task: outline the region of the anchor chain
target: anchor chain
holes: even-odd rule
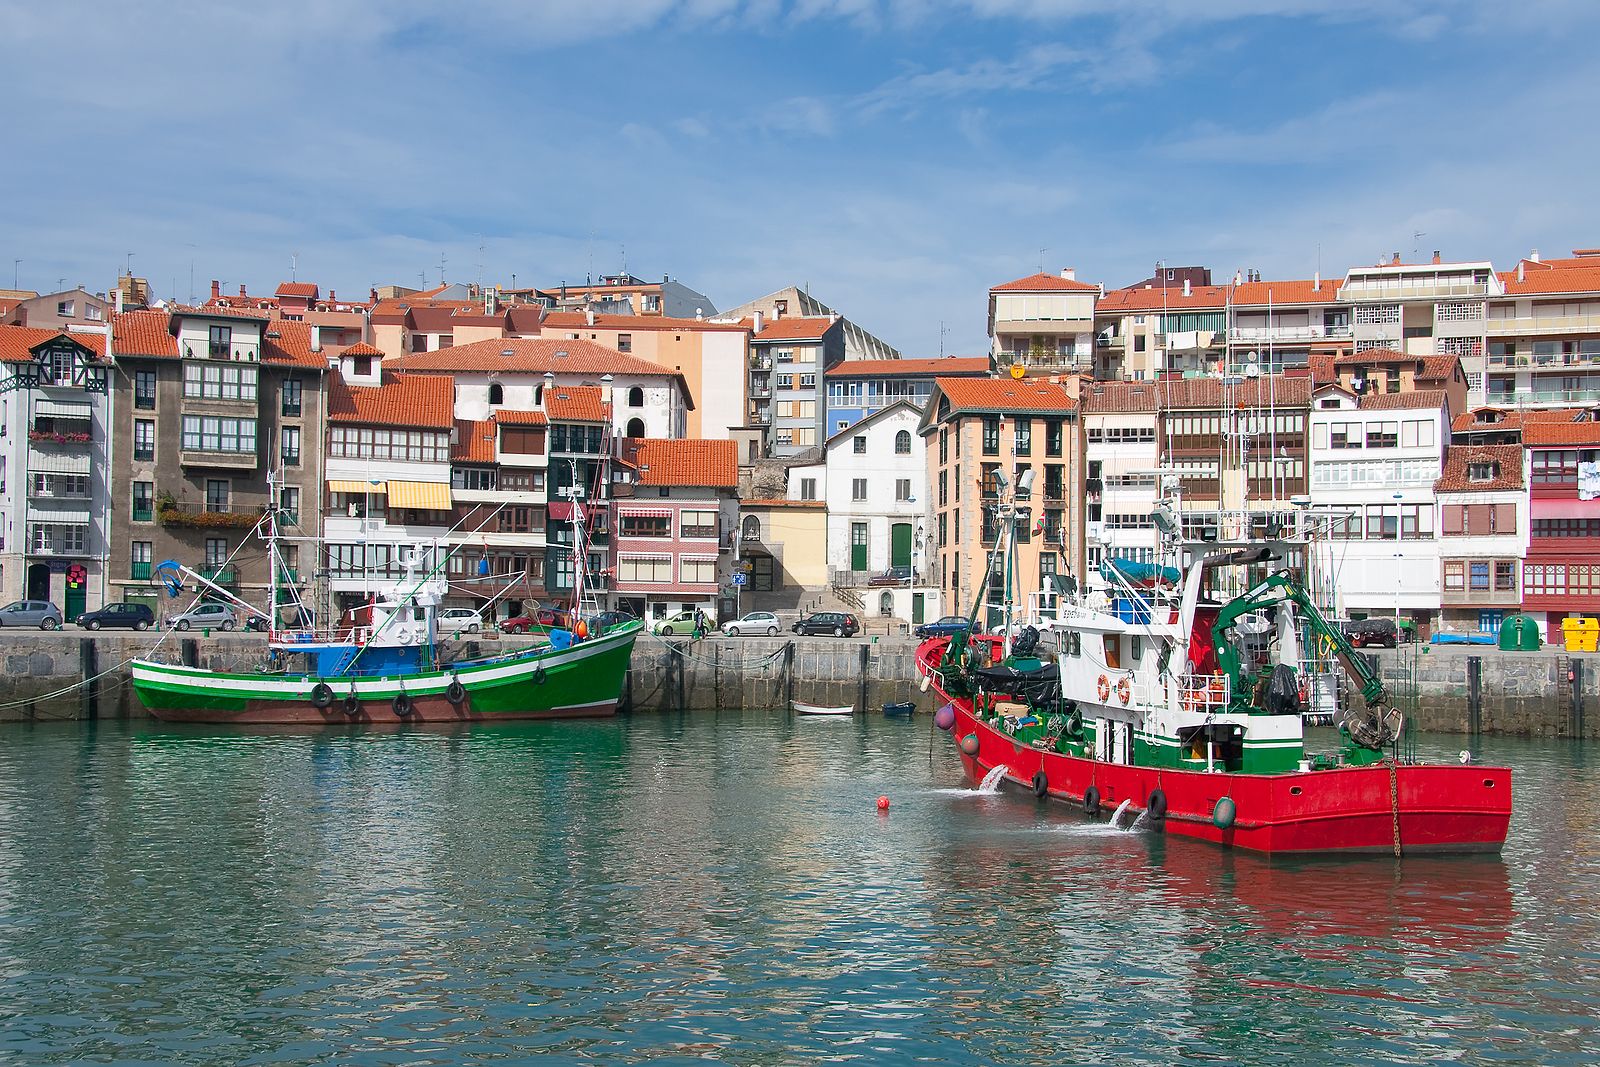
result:
[[[1391,807],[1393,853],[1398,859],[1402,854],[1398,808],[1397,771],[1397,760],[1391,759],[1386,761],[1388,763]]]

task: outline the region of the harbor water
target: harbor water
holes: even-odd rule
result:
[[[1486,739],[1478,756],[1516,768],[1516,812],[1503,856],[1274,861],[1095,821],[1012,788],[985,795],[964,782],[949,744],[927,718],[798,719],[783,711],[642,714],[601,722],[499,724],[453,730],[257,731],[118,722],[0,726],[0,1063],[344,1064],[933,1062],[938,1063],[1593,1063],[1600,1054],[1600,768],[1580,744]],[[1440,737],[1423,749],[1454,760],[1464,739]]]

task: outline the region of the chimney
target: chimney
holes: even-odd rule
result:
[[[369,301],[374,304],[378,301],[378,296],[376,288],[374,287],[369,289]]]
[[[1243,277],[1241,272],[1236,271],[1233,281],[1233,285],[1236,286],[1243,284]]]
[[[664,273],[663,278],[663,284],[670,282],[670,277]]]
[[[123,287],[119,285],[114,292],[114,314],[120,316],[123,312],[124,293]]]
[[[220,282],[217,280],[211,280],[211,296],[214,300],[220,297]]]
[[[1529,260],[1535,263],[1540,263],[1540,254],[1538,249],[1536,247],[1530,251]]]
[[[330,288],[328,292],[327,299],[328,303],[331,304],[336,302],[336,295],[334,290]]]
[[[587,325],[592,327],[595,323],[595,316],[592,306],[586,306],[585,311],[585,320]]]
[[[1517,269],[1517,280],[1520,284],[1525,281],[1525,273],[1526,261],[1519,261]]]
[[[1183,285],[1183,296],[1188,297],[1192,296],[1191,283],[1189,279],[1185,278]]]
[[[1314,273],[1314,281],[1313,292],[1320,292],[1321,281],[1320,274],[1320,270]]]
[[[321,326],[313,324],[310,331],[311,341],[311,351],[315,353],[322,351]]]
[[[241,283],[239,287],[239,297],[243,298],[247,296],[246,288],[245,284]]]
[[[836,324],[839,320],[840,316],[837,311],[829,311],[829,318],[830,324]]]
[[[1066,280],[1076,280],[1075,272],[1075,268],[1069,267],[1061,269],[1061,277]]]
[[[763,313],[759,310],[754,312],[752,317],[753,321],[752,334],[759,334],[763,327]]]
[[[613,397],[613,375],[608,373],[601,376],[601,398],[602,404],[608,407],[611,405]]]
[[[1442,262],[1441,257],[1441,250],[1434,250],[1432,254],[1432,262],[1435,266]]]
[[[1401,262],[1400,253],[1397,249],[1393,254],[1392,261],[1393,265],[1399,265]]]

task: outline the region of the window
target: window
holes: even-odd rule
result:
[[[783,389],[788,389],[793,387],[793,374],[778,374],[776,377],[776,388]]]
[[[672,558],[665,556],[651,557],[624,556],[620,557],[618,563],[618,578],[624,582],[672,582]]]
[[[1492,461],[1468,463],[1468,473],[1469,481],[1476,482],[1486,482],[1495,480],[1499,474],[1499,463]]]
[[[459,490],[474,490],[487,491],[496,489],[496,471],[491,469],[471,468],[455,468],[452,472],[452,488]]]
[[[58,302],[58,315],[65,317],[74,317],[75,313],[75,302],[70,300]]]
[[[800,376],[800,384],[801,388],[814,388],[816,383],[815,378],[815,374],[811,373],[807,373]]]
[[[1020,417],[1014,420],[1014,447],[1016,454],[1025,455],[1031,454],[1032,446],[1032,419]]]
[[[448,434],[426,431],[361,427],[336,426],[329,429],[328,454],[337,458],[393,460],[416,462],[449,462]],[[254,420],[239,420],[248,424],[253,451]]]
[[[1366,439],[1365,443],[1367,448],[1388,448],[1397,447],[1399,440],[1399,423],[1391,421],[1369,423],[1366,429]]]
[[[896,498],[897,502],[908,502],[913,500],[912,491],[912,483],[911,479],[897,479],[896,484]]]
[[[131,564],[130,577],[135,580],[149,580],[152,575],[153,551],[153,543],[146,541],[133,541],[130,545],[130,560]]]
[[[853,453],[857,455],[865,455],[867,452],[867,439],[865,435],[857,435],[853,440]]]
[[[1452,592],[1458,592],[1464,590],[1464,564],[1459,561],[1446,561],[1444,565],[1444,590]]]
[[[1360,423],[1342,422],[1344,423],[1333,423],[1328,427],[1330,438],[1328,447],[1335,449],[1352,449],[1361,448],[1363,443]]]
[[[912,442],[911,433],[907,430],[901,430],[896,434],[895,441],[895,453],[901,455],[909,455],[912,450]]]
[[[1468,584],[1469,590],[1475,592],[1488,591],[1490,587],[1490,565],[1488,561],[1470,561],[1468,569]]]
[[[1516,561],[1494,561],[1494,589],[1498,592],[1511,592],[1516,590]]]
[[[626,537],[642,537],[667,538],[671,536],[671,518],[666,515],[645,515],[624,513],[618,520],[619,535]]]
[[[154,371],[140,370],[134,372],[134,405],[136,409],[153,410],[156,405],[156,385],[157,377]]]
[[[226,359],[230,357],[231,343],[231,327],[214,325],[209,328],[209,356],[213,359]]]
[[[1058,419],[1048,419],[1045,423],[1045,445],[1046,455],[1050,457],[1058,457],[1062,455],[1063,440],[1062,421]]]
[[[939,506],[943,507],[948,504],[948,489],[946,471],[941,470],[938,475],[938,498]]]
[[[298,376],[290,376],[283,381],[281,395],[281,412],[284,417],[297,417],[302,414],[303,404],[303,382]]]
[[[939,462],[942,464],[948,462],[948,432],[947,428],[941,428],[939,432]]]
[[[207,479],[206,484],[206,511],[211,512],[225,512],[229,510],[230,496],[230,482],[225,479]]]
[[[627,404],[631,407],[641,407],[644,403],[644,392],[642,387],[634,386],[629,389],[627,396]]]
[[[352,376],[370,376],[372,373],[372,357],[368,356],[361,356],[353,358],[352,367]]]
[[[284,465],[289,466],[298,466],[300,462],[300,431],[298,427],[286,426],[281,429],[281,454]]]
[[[618,333],[617,338],[617,348],[620,353],[630,353],[632,349],[632,339],[631,334]]]
[[[802,478],[800,484],[800,499],[806,501],[812,501],[816,500],[816,478]]]
[[[132,520],[138,522],[148,522],[153,520],[153,482],[145,481],[134,481],[132,485]]]
[[[183,419],[182,446],[186,450],[195,450],[230,453],[254,453],[256,448],[256,420],[193,415],[185,415]]]
[[[490,405],[500,405],[504,403],[504,389],[502,384],[498,382],[494,382],[489,385],[487,396],[487,403]]]
[[[278,504],[280,511],[280,520],[289,526],[298,526],[300,509],[300,489],[296,487],[280,487]]]
[[[135,419],[134,424],[134,431],[133,452],[135,460],[149,461],[154,459],[155,449],[155,423],[151,420]]]
[[[863,478],[852,479],[852,500],[858,502],[867,500],[867,479]]]
[[[982,451],[984,455],[999,455],[1000,421],[997,416],[985,416],[982,423]]]
[[[258,386],[257,368],[253,366],[225,366],[190,363],[184,366],[184,397],[188,399],[200,399],[254,402],[257,398]]]
[[[227,540],[223,538],[207,538],[205,544],[204,565],[207,570],[216,570],[226,565],[229,553]]]
[[[1577,477],[1578,452],[1574,450],[1543,450],[1534,452],[1532,460],[1532,483],[1537,484],[1576,484]]]
[[[709,509],[685,509],[679,515],[680,537],[687,539],[691,538],[714,539],[719,536],[718,511]]]
[[[679,562],[679,582],[710,584],[717,582],[717,565],[715,559],[683,558]]]
[[[941,513],[938,517],[938,535],[940,547],[945,547],[947,543],[947,513]]]
[[[1532,523],[1532,536],[1537,539],[1550,538],[1600,537],[1600,518],[1573,518],[1569,519],[1535,519]]]

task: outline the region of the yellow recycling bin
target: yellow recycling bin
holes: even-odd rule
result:
[[[1583,650],[1584,635],[1582,630],[1583,618],[1566,617],[1561,620],[1561,626],[1563,637],[1563,644],[1566,651],[1571,652],[1578,652]]]
[[[1577,651],[1592,652],[1600,651],[1600,619],[1594,618],[1583,618],[1579,620],[1578,634],[1580,638],[1580,646]]]

